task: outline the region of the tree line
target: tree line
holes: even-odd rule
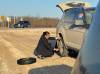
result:
[[[54,18],[44,17],[43,18],[39,17],[23,17],[23,20],[29,21],[31,24],[32,29],[33,28],[36,27],[34,28],[39,27],[41,28],[42,27],[56,27],[56,26],[58,23],[59,19],[58,18]]]
[[[56,26],[58,23],[59,19],[57,18],[43,17],[34,17],[28,16],[25,16],[21,17],[16,17],[15,20],[13,19],[12,18],[10,23],[9,21],[9,25],[12,26],[16,23],[20,21],[22,19],[26,21],[29,21],[31,25],[31,28],[42,28],[45,27],[43,28],[47,27],[45,28],[50,27],[48,28],[52,27],[50,28],[55,27],[56,27]],[[8,22],[6,21],[2,21],[4,22],[0,22],[0,27],[8,27]]]

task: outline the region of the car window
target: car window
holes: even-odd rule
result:
[[[74,9],[69,9],[69,10],[65,12],[64,19],[65,20],[63,20],[66,25],[70,27],[71,26],[74,24],[75,24],[76,21],[77,23],[80,22],[83,24],[83,14],[81,9],[77,8],[72,8]]]
[[[89,8],[85,9],[85,18],[83,13],[78,14],[80,15],[78,16],[77,17],[75,20],[75,25],[77,25],[77,27],[84,28],[88,29],[93,20],[93,17],[95,13],[95,8]],[[84,23],[83,21],[84,19]],[[85,22],[86,20],[86,24]],[[83,25],[83,26],[82,27],[82,25]]]
[[[63,22],[63,24],[70,28],[71,28],[82,27],[80,28],[85,27],[84,24],[85,24],[84,21],[85,20],[84,15],[82,8],[73,8],[68,10],[67,10],[64,15]],[[93,19],[93,14],[95,13],[95,9],[89,8],[91,9],[87,8],[89,9],[85,9],[86,21],[88,25],[88,27],[91,23]]]
[[[96,9],[89,9],[85,10],[85,11],[87,24],[91,25],[90,24],[92,23],[93,17],[96,11],[94,10]]]
[[[84,20],[84,14],[81,12],[79,12],[75,17],[75,25],[84,25],[83,18]]]
[[[70,28],[73,28],[73,25],[75,28],[75,25],[83,25],[84,24],[83,21],[83,13],[81,8],[71,8],[73,9],[69,9],[69,10],[65,12],[64,20],[64,24]]]

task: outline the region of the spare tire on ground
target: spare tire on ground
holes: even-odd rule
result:
[[[17,64],[20,65],[26,65],[36,63],[36,58],[30,57],[28,58],[22,58],[17,60]]]

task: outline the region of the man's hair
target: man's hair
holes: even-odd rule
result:
[[[43,36],[50,34],[48,31],[44,31],[46,32],[43,32]]]

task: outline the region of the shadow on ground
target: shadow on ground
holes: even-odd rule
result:
[[[73,58],[77,58],[77,57],[79,53],[79,51],[74,49],[68,49],[68,53],[69,51],[68,56]]]
[[[56,65],[54,66],[48,66],[40,68],[32,69],[30,70],[28,74],[70,74],[70,73],[72,69],[72,68],[66,65]]]

